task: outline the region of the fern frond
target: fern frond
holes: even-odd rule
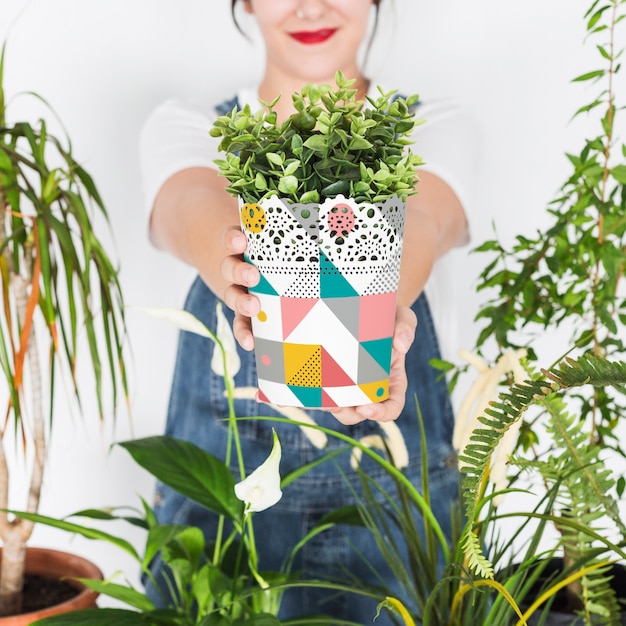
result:
[[[466,557],[469,569],[483,578],[494,579],[494,571],[493,566],[489,560],[484,556],[478,536],[473,532],[467,532],[463,541],[463,551]]]

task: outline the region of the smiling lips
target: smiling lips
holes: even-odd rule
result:
[[[301,43],[310,45],[313,44],[317,44],[325,42],[333,36],[337,29],[331,28],[327,28],[314,31],[299,31],[290,33],[290,36],[297,41]]]

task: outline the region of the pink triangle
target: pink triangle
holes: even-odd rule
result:
[[[334,400],[322,389],[322,407],[327,408],[336,407],[338,406]]]
[[[258,394],[257,399],[259,402],[270,403],[272,403],[271,402],[262,390],[258,389]]]
[[[355,385],[355,383],[337,363],[327,351],[322,347],[321,363],[322,375],[322,387],[335,387]]]
[[[281,304],[282,324],[283,339],[286,339],[291,333],[302,321],[319,300],[319,298],[302,298],[280,297]]]

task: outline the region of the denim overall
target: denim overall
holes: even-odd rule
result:
[[[450,504],[458,497],[458,478],[455,455],[451,444],[453,417],[445,381],[437,379],[439,373],[429,365],[429,360],[440,356],[436,336],[426,297],[422,294],[412,306],[418,320],[416,338],[407,356],[406,365],[409,382],[404,410],[397,421],[408,449],[410,465],[403,471],[415,486],[421,484],[421,440],[415,404],[417,397],[425,424],[432,508],[447,535],[450,530]],[[284,557],[327,512],[354,502],[352,489],[360,490],[358,477],[350,465],[350,452],[345,452],[294,481],[284,491],[282,499],[274,507],[254,515],[253,520],[261,570],[279,571]],[[214,345],[211,340],[188,332],[181,332],[169,407],[166,435],[190,441],[222,459],[226,451],[228,410],[223,378],[212,372],[210,366]],[[377,572],[393,590],[394,576],[384,562],[367,530],[353,527],[336,527],[318,535],[300,551],[293,570],[302,572],[302,578],[350,576],[375,583],[372,572]],[[345,444],[331,436],[325,449],[317,449],[298,425],[261,420],[240,420],[239,429],[247,474],[263,462],[271,450],[273,441],[272,429],[276,430],[282,445],[281,476]],[[303,588],[286,591],[279,616],[285,618],[320,612],[364,624],[372,623],[377,603],[361,596]],[[209,542],[215,535],[218,516],[162,485],[158,485],[155,510],[160,523],[189,524],[203,528]],[[216,297],[198,277],[190,290],[185,307],[211,329],[216,329]],[[327,411],[308,411],[317,424],[347,434],[356,439],[380,433],[379,424],[369,421],[344,427]],[[235,379],[236,388],[257,386],[254,354],[238,349],[243,364]],[[235,400],[237,416],[282,415],[252,399]],[[380,467],[365,458],[360,466],[391,494],[395,493],[392,481]],[[377,626],[393,623],[384,614],[376,622]],[[224,307],[228,319],[232,323],[233,313]],[[368,558],[369,566],[364,564],[358,553]],[[238,468],[233,464],[233,474],[238,477]],[[157,571],[160,565],[157,560],[152,567]],[[422,528],[421,519],[416,519],[418,528]]]
[[[447,536],[450,532],[450,507],[458,496],[458,476],[455,452],[452,447],[453,415],[446,383],[429,364],[429,360],[440,356],[435,329],[426,297],[423,293],[412,306],[418,320],[415,340],[405,359],[408,382],[405,407],[396,423],[402,432],[409,456],[409,466],[402,471],[415,486],[421,485],[421,438],[416,406],[416,397],[423,417],[428,448],[429,485],[433,511]],[[254,514],[253,521],[260,571],[279,571],[286,555],[326,513],[354,502],[353,490],[360,492],[360,479],[350,464],[350,454],[347,450],[289,484],[278,504],[265,511]],[[222,459],[225,455],[228,431],[228,407],[224,392],[224,380],[210,368],[214,347],[212,340],[187,332],[181,332],[167,418],[166,435],[192,442]],[[382,558],[369,531],[362,528],[338,526],[317,535],[300,550],[293,568],[304,579],[355,579],[377,584],[379,575],[391,591],[402,598],[394,576]],[[295,423],[281,423],[260,419],[237,422],[247,475],[266,459],[273,445],[273,428],[277,433],[282,446],[281,477],[346,444],[330,436],[325,448],[319,449],[312,444],[304,429]],[[304,587],[289,590],[284,594],[280,616],[284,619],[319,613],[370,625],[376,613],[376,602],[363,596]],[[157,489],[155,512],[160,523],[195,525],[203,529],[209,543],[215,535],[218,516],[159,483]],[[198,276],[189,292],[185,307],[213,331],[217,326],[216,307],[218,300]],[[312,410],[307,413],[319,425],[348,435],[355,439],[382,434],[377,422],[366,421],[353,426],[343,426],[329,412]],[[238,348],[242,366],[235,378],[235,388],[253,388],[257,386],[254,354]],[[285,416],[253,399],[237,399],[234,404],[237,416]],[[393,496],[395,492],[393,481],[382,468],[364,456],[360,466]],[[223,115],[238,104],[236,97],[216,108]],[[383,612],[376,621],[377,626],[392,625],[392,620]],[[232,325],[233,313],[225,306],[224,312]],[[152,567],[156,574],[160,566],[158,557]],[[418,529],[424,528],[419,517],[415,522]],[[232,472],[238,477],[238,469],[233,461]],[[156,600],[154,589],[148,593]]]

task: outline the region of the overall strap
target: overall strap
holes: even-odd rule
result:
[[[231,112],[233,108],[240,108],[240,107],[237,95],[232,98],[228,99],[217,105],[215,107],[216,112],[221,115],[226,115]]]

